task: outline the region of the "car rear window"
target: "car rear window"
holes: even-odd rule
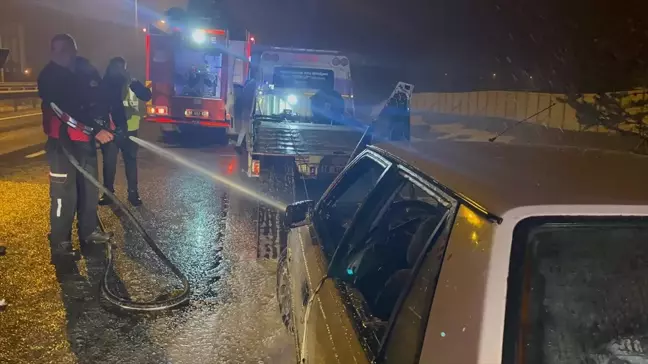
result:
[[[640,220],[567,219],[545,220],[528,223],[515,234],[507,312],[507,331],[505,335],[504,362],[531,363],[648,363],[648,222]]]

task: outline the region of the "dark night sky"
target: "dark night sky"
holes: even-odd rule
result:
[[[373,76],[382,69],[391,68],[389,78],[404,78],[416,83],[419,90],[524,89],[558,90],[573,84],[581,88],[614,87],[628,87],[646,71],[642,61],[648,58],[648,49],[644,42],[648,35],[647,16],[648,0],[627,0],[623,2],[604,0],[352,0],[222,0],[229,21],[244,25],[254,33],[261,43],[285,46],[338,49],[351,53],[358,64],[363,63],[369,76]],[[28,60],[37,67],[45,62],[47,41],[54,32],[66,31],[74,34],[80,43],[81,51],[101,65],[111,55],[122,54],[132,59],[141,58],[139,42],[133,27],[132,0],[3,0],[3,10],[0,14],[0,22],[19,21],[28,24]],[[154,18],[171,5],[185,6],[186,0],[139,0],[142,16]],[[209,5],[213,0],[197,0]]]

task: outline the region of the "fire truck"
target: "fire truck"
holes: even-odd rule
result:
[[[253,38],[247,31],[242,39],[234,39],[225,27],[214,26],[214,22],[209,19],[185,19],[178,20],[163,20],[148,27],[146,38],[146,71],[147,85],[152,89],[152,99],[147,106],[146,121],[159,124],[164,138],[170,139],[177,134],[196,132],[202,135],[212,133],[218,141],[227,142],[227,134],[234,134],[234,110],[236,85],[243,85],[247,76]]]

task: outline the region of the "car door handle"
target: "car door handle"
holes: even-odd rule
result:
[[[308,286],[308,284],[306,280],[305,279],[302,283],[301,290],[302,299],[302,303],[304,307],[307,306],[310,296],[310,290]]]

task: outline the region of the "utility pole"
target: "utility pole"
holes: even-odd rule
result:
[[[4,83],[5,82],[4,67],[4,62],[5,60],[0,59],[0,83]],[[2,49],[2,38],[0,35],[0,49]]]
[[[138,0],[134,0],[135,16],[135,26],[136,32],[138,32],[140,31],[139,27],[138,10]]]
[[[27,68],[26,62],[25,39],[24,32],[24,28],[22,23],[17,24],[18,50],[19,54],[20,70],[21,74],[23,74]]]

